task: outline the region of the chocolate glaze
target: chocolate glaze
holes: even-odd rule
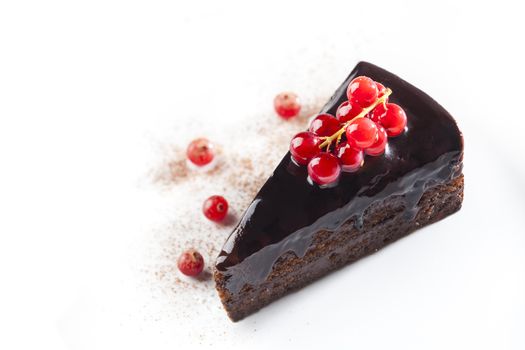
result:
[[[364,165],[357,173],[343,173],[337,185],[330,188],[321,188],[308,182],[306,166],[296,166],[287,153],[255,198],[229,237],[217,259],[216,269],[225,276],[227,289],[233,293],[239,292],[246,283],[255,286],[266,279],[277,259],[284,253],[292,251],[299,257],[304,256],[315,234],[321,230],[334,231],[348,220],[354,218],[356,227],[362,226],[364,211],[373,203],[394,195],[404,195],[407,221],[413,219],[418,211],[417,205],[422,194],[429,187],[448,181],[461,173],[463,146],[462,135],[450,114],[428,95],[396,76],[370,63],[360,62],[354,69],[320,112],[334,114],[339,104],[346,100],[346,87],[353,78],[364,74],[394,90],[388,101],[399,104],[405,111],[408,118],[407,129],[401,136],[389,139],[385,155],[376,157],[366,157]]]

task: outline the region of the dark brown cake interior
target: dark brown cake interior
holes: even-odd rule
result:
[[[366,75],[392,89],[390,101],[398,104],[406,111],[408,118],[407,131],[399,137],[390,139],[384,157],[366,157],[364,167],[356,173],[343,175],[335,187],[324,189],[308,183],[306,169],[295,165],[287,154],[262,188],[227,241],[217,260],[215,277],[220,297],[231,318],[237,320],[249,314],[289,291],[301,286],[330,271],[380,248],[386,244],[407,234],[417,228],[438,220],[460,208],[463,194],[463,178],[461,174],[463,143],[461,134],[450,114],[426,94],[394,75],[370,63],[360,62],[321,111],[334,114],[338,105],[346,99],[345,92],[349,81],[360,75]]]

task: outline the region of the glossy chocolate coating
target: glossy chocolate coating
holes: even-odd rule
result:
[[[230,292],[238,292],[245,284],[256,285],[266,279],[277,259],[285,252],[292,251],[299,257],[304,256],[316,232],[323,230],[334,231],[349,219],[354,218],[357,226],[361,225],[364,211],[374,202],[383,200],[392,195],[405,195],[407,220],[411,220],[418,211],[417,205],[424,190],[434,185],[448,181],[461,173],[463,146],[462,136],[454,120],[448,112],[425,93],[396,76],[370,63],[360,62],[354,69],[320,112],[335,114],[337,108],[346,98],[346,86],[355,77],[365,75],[392,89],[389,101],[398,104],[405,110],[408,119],[407,130],[400,136],[389,139],[385,154],[377,157],[366,156],[364,166],[356,173],[343,173],[337,185],[330,188],[320,188],[307,182],[307,167],[294,165],[288,152],[255,198],[228,239],[218,257],[216,265],[217,270],[226,276],[226,284]]]

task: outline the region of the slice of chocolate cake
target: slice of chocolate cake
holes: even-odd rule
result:
[[[462,135],[451,115],[428,95],[395,75],[369,63],[360,62],[320,112],[335,115],[338,106],[346,100],[348,84],[357,76],[366,76],[384,85],[390,91],[389,102],[399,105],[406,113],[407,124],[403,133],[396,137],[389,138],[384,154],[376,156],[366,156],[360,170],[350,173],[342,171],[337,183],[327,188],[308,181],[308,167],[297,165],[288,152],[259,192],[226,242],[217,259],[214,276],[221,301],[231,319],[237,321],[293,290],[301,287],[332,271],[371,253],[419,228],[437,221],[459,210],[463,200],[463,177],[462,172],[463,142]]]

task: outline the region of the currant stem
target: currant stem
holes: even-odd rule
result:
[[[354,121],[360,118],[364,117],[378,105],[385,102],[390,94],[393,93],[391,89],[387,88],[384,94],[379,98],[371,105],[363,109],[360,114],[345,123],[337,132],[330,136],[325,138],[323,142],[318,147],[322,149],[327,146],[329,147],[334,140],[336,140],[336,144],[338,144],[348,125]]]

